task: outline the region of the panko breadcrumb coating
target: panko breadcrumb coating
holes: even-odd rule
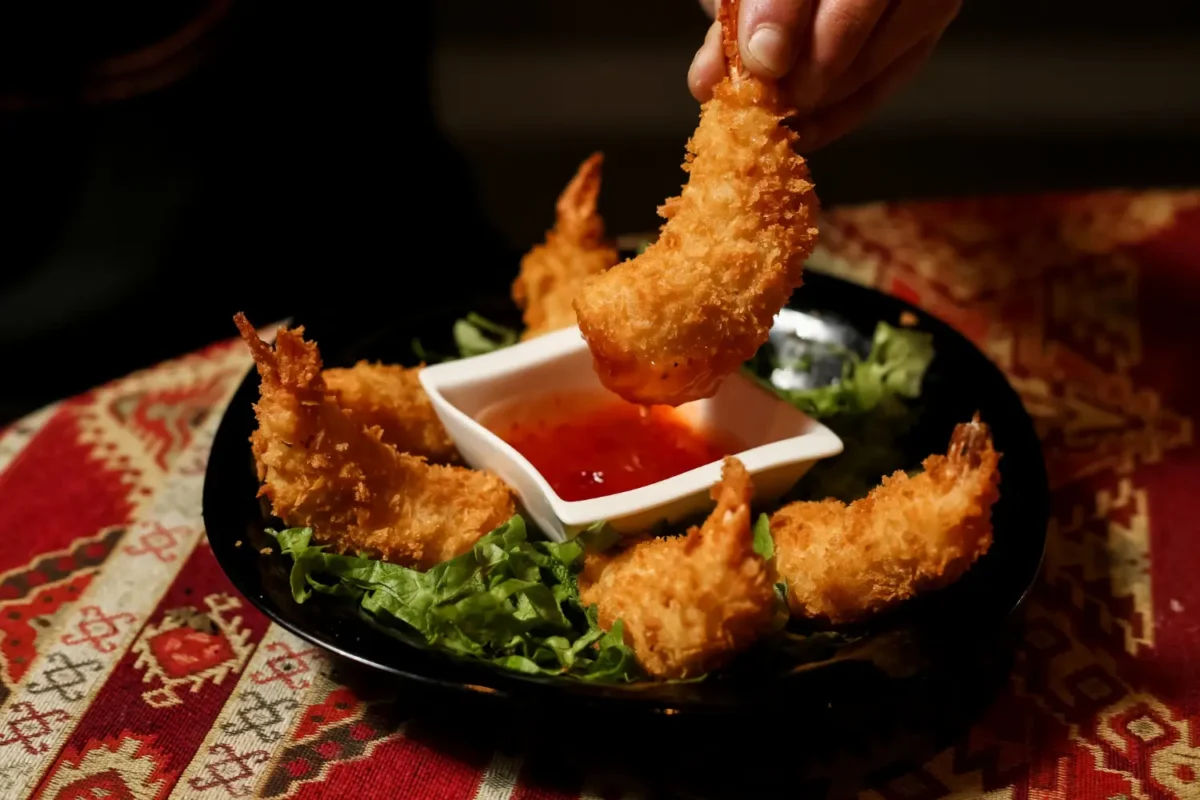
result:
[[[596,209],[601,181],[602,154],[597,152],[584,161],[557,201],[555,227],[548,232],[544,243],[536,245],[522,259],[519,274],[512,287],[513,300],[524,310],[523,319],[526,328],[521,337],[527,339],[577,324],[573,302],[581,285],[588,277],[605,272],[618,262],[618,252],[605,238],[603,221]]]
[[[581,599],[586,605],[597,604],[600,625],[609,630],[617,619],[623,620],[626,639],[649,674],[662,679],[696,676],[716,668],[761,637],[773,624],[775,594],[767,563],[754,551],[750,506],[752,487],[749,474],[736,458],[725,459],[722,480],[711,491],[717,506],[704,523],[683,536],[643,540],[616,554],[589,555],[579,581]]]
[[[999,496],[999,458],[986,425],[977,419],[955,427],[947,456],[932,455],[924,461],[924,472],[912,478],[898,471],[864,498],[848,505],[836,500],[792,503],[778,510],[769,520],[775,543],[775,567],[787,583],[789,608],[794,616],[824,619],[835,624],[853,622],[897,604],[923,591],[948,585],[965,573],[992,543],[991,509]]]
[[[598,375],[605,387],[633,403],[676,405],[713,395],[725,377],[737,370],[766,341],[773,319],[802,281],[802,268],[816,241],[818,202],[805,160],[792,150],[798,136],[782,122],[794,112],[774,81],[765,81],[744,72],[738,53],[736,23],[738,2],[722,2],[719,12],[729,69],[702,108],[699,124],[689,144],[684,168],[690,175],[679,197],[668,200],[658,211],[666,220],[657,240],[641,254],[587,281],[574,302],[580,329],[590,348]]]
[[[382,440],[402,453],[425,457],[435,463],[447,464],[459,462],[459,454],[436,413],[419,380],[420,367],[407,368],[400,366],[360,361],[351,368],[328,368],[322,373],[326,388],[343,410],[356,421],[368,427],[377,426],[382,432]]]
[[[274,349],[262,341],[242,313],[234,318],[255,359],[261,379],[260,400],[254,405],[259,428],[250,436],[263,496],[270,500],[274,514],[291,526],[312,527],[314,540],[341,552],[364,552],[398,564],[425,569],[467,551],[477,540],[509,519],[515,512],[510,491],[496,476],[459,467],[432,465],[420,457],[404,454],[383,441],[379,427],[365,427],[341,409],[325,387],[317,345],[303,340],[303,328],[279,330]]]

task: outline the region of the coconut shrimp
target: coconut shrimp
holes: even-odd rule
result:
[[[273,513],[289,525],[313,528],[314,542],[329,544],[339,552],[365,552],[399,564],[425,569],[467,551],[476,540],[508,520],[516,511],[510,491],[496,476],[459,467],[430,465],[421,457],[405,454],[383,441],[379,427],[366,427],[341,409],[323,382],[318,346],[303,339],[303,328],[279,330],[274,348],[263,342],[243,315],[234,319],[252,354],[261,377],[259,402],[254,405],[258,426],[250,439],[263,495],[271,502]]]
[[[588,277],[604,272],[618,262],[617,250],[605,240],[603,221],[597,211],[597,200],[600,189],[603,155],[597,152],[584,161],[557,201],[555,227],[548,232],[544,243],[536,245],[521,261],[520,272],[512,287],[513,300],[524,310],[523,318],[526,328],[521,338],[526,339],[575,325],[576,317],[573,302],[581,284]]]
[[[999,454],[995,451],[988,428],[977,418],[955,428],[947,455],[932,455],[923,462],[924,471],[912,478],[899,471],[865,497],[848,505],[836,500],[792,503],[778,510],[769,520],[775,543],[774,566],[787,583],[789,607],[793,616],[824,619],[835,624],[852,622],[892,606],[921,592],[953,583],[989,549],[992,541],[991,508],[999,496]]]
[[[738,369],[766,341],[772,320],[802,281],[802,266],[816,242],[818,203],[805,160],[792,150],[798,136],[782,122],[793,113],[774,81],[764,81],[745,72],[738,53],[737,0],[725,1],[718,10],[729,71],[703,107],[682,168],[690,175],[679,196],[667,201],[658,211],[666,221],[657,240],[641,254],[586,282],[575,302],[579,325],[592,353],[597,374],[608,389],[634,403],[675,405],[713,395],[725,377]]]
[[[775,594],[767,563],[754,551],[750,511],[752,487],[749,475],[739,460],[726,458],[721,481],[711,491],[717,505],[706,521],[683,536],[643,540],[614,555],[589,555],[579,581],[582,602],[597,605],[600,625],[609,630],[618,618],[623,621],[626,639],[649,674],[662,679],[694,676],[718,667],[769,631],[774,615]]]
[[[361,361],[349,368],[328,368],[323,371],[323,379],[330,395],[350,417],[366,427],[378,426],[382,433],[382,440],[402,453],[425,457],[434,463],[454,463],[459,461],[459,454],[433,407],[419,380],[420,367],[407,368],[400,366]]]

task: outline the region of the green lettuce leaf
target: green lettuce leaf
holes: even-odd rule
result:
[[[770,529],[769,518],[767,514],[763,513],[758,518],[753,528],[753,549],[763,559],[768,560],[774,557],[775,551],[773,537]]]
[[[437,352],[426,347],[418,337],[411,340],[411,350],[415,354],[422,364],[434,364],[448,361],[457,360],[457,357],[444,354]]]
[[[519,332],[506,326],[494,322],[474,312],[470,312],[463,318],[456,320],[453,329],[453,336],[458,353],[457,357],[428,349],[418,337],[411,340],[411,348],[413,352],[422,363],[431,364],[446,362],[488,353],[511,346],[519,341]]]
[[[625,645],[619,621],[607,633],[599,627],[595,608],[582,606],[575,576],[582,567],[585,544],[574,540],[565,543],[529,542],[523,518],[518,515],[477,542],[471,551],[423,572],[369,558],[336,554],[311,544],[312,529],[294,528],[270,533],[293,562],[289,580],[295,601],[305,603],[315,592],[353,599],[373,626],[402,637],[416,635],[429,644],[460,655],[478,658],[527,674],[566,675],[589,681],[632,681],[641,676],[633,651]]]
[[[862,497],[878,484],[880,476],[909,467],[898,444],[917,416],[908,402],[919,398],[925,374],[935,354],[931,334],[879,322],[875,330],[871,350],[865,359],[848,350],[841,380],[834,384],[806,390],[781,390],[770,383],[769,376],[779,365],[769,345],[763,348],[746,365],[746,372],[767,388],[810,415],[825,422],[843,441],[844,451],[840,456],[818,462],[789,494],[787,500],[836,498],[848,502]],[[791,369],[803,369],[802,365],[788,364]]]
[[[920,396],[923,378],[934,356],[932,334],[878,322],[869,355],[864,359],[852,352],[845,351],[846,360],[841,379],[833,384],[805,390],[786,390],[770,387],[775,392],[809,415],[823,420],[842,415],[864,414],[874,410],[890,398],[916,398]],[[774,367],[769,358],[764,359],[761,353],[749,364],[750,372],[769,385],[769,370]]]
[[[466,358],[491,352],[516,344],[519,338],[519,332],[489,320],[473,312],[456,321],[453,330],[453,336],[461,357]]]
[[[578,534],[574,541],[581,541],[588,550],[599,553],[607,550],[621,540],[621,534],[617,531],[606,521],[600,521],[589,526]]]
[[[895,327],[879,322],[874,334],[872,348],[866,363],[868,368],[874,370],[876,379],[887,393],[910,399],[919,397],[924,376],[935,355],[932,334],[907,328]]]
[[[790,621],[791,616],[788,601],[788,591],[786,579],[781,579],[773,584],[775,596],[773,624],[773,630],[777,632],[785,629]]]

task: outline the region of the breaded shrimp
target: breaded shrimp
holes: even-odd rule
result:
[[[604,238],[604,224],[596,209],[600,186],[603,155],[597,152],[584,161],[557,201],[555,227],[548,232],[544,243],[536,245],[521,261],[520,272],[512,286],[512,298],[524,311],[523,319],[526,326],[521,338],[527,339],[574,325],[576,321],[573,301],[583,281],[590,276],[604,272],[618,262],[618,251]]]
[[[750,478],[741,462],[734,458],[725,459],[722,480],[711,491],[717,505],[706,521],[683,536],[643,540],[614,555],[589,555],[579,581],[581,598],[586,605],[597,604],[600,625],[609,630],[617,619],[623,620],[626,639],[649,674],[664,679],[694,676],[719,667],[770,629],[774,611],[775,595],[768,566],[754,550],[749,504],[753,493]]]
[[[411,368],[360,361],[351,368],[328,368],[323,371],[323,378],[329,393],[350,417],[367,427],[378,426],[382,432],[382,440],[401,452],[424,457],[435,463],[457,463],[460,456],[419,381],[420,367]]]
[[[724,378],[739,368],[766,340],[774,317],[802,281],[802,267],[816,241],[817,200],[805,160],[792,150],[798,136],[781,122],[793,112],[773,81],[764,81],[743,71],[737,47],[737,0],[724,1],[719,10],[729,70],[704,106],[683,167],[690,175],[679,197],[668,200],[658,211],[666,220],[657,240],[641,254],[586,282],[574,303],[580,328],[591,349],[597,374],[608,389],[634,403],[676,405],[713,395]]]
[[[392,562],[424,569],[467,551],[477,539],[499,526],[515,513],[510,490],[495,476],[459,467],[429,465],[422,457],[403,454],[383,441],[379,427],[366,427],[346,414],[329,394],[322,378],[318,346],[303,339],[303,328],[279,330],[274,349],[262,341],[242,314],[234,318],[255,359],[261,379],[260,400],[254,407],[259,424],[251,439],[263,496],[269,497],[274,514],[292,526],[313,527],[314,540],[342,552],[366,552]]]
[[[770,521],[775,547],[774,566],[787,583],[789,607],[793,616],[824,619],[835,624],[852,622],[894,605],[921,592],[953,583],[990,547],[992,540],[991,508],[999,496],[999,455],[994,449],[989,429],[976,418],[955,428],[947,456],[934,455],[924,460],[924,472],[910,479],[904,472],[896,472],[866,497],[848,505],[836,500],[792,503],[775,512]]]

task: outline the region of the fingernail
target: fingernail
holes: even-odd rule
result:
[[[790,69],[792,56],[790,39],[780,28],[772,24],[763,24],[754,30],[748,42],[748,51],[754,60],[773,77],[782,77]]]
[[[698,63],[704,50],[703,46],[697,50],[689,67],[688,72],[689,83],[694,86],[696,83],[696,75],[698,68]]]
[[[707,99],[707,89],[704,85],[701,77],[700,66],[703,50],[703,48],[697,51],[689,68],[687,77],[688,85],[693,95],[699,100],[703,101]]]

